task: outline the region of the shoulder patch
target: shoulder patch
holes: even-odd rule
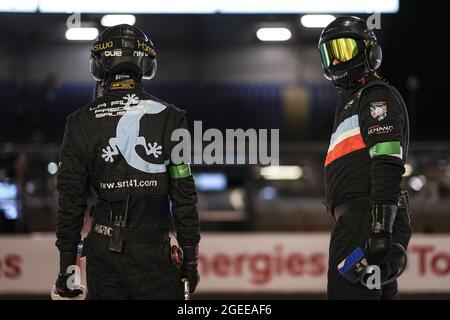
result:
[[[372,117],[377,120],[380,121],[386,118],[387,116],[388,109],[387,104],[385,101],[375,101],[377,102],[372,102],[370,105],[370,112]]]
[[[125,90],[135,89],[135,81],[132,79],[124,79],[126,80],[116,81],[111,83],[110,86],[110,90],[122,90],[127,89]]]

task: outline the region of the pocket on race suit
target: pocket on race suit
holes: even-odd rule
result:
[[[180,273],[180,269],[176,266],[172,258],[172,253],[169,241],[165,241],[155,247],[147,244],[141,244],[143,251],[147,250],[151,251],[153,247],[155,256],[153,256],[153,260],[161,267],[161,269],[166,271],[166,273]]]
[[[169,241],[163,241],[155,244],[145,243],[129,242],[125,244],[124,254],[127,260],[132,261],[137,266],[141,266],[143,270],[150,268],[162,274],[170,274],[179,273],[179,270],[172,261],[170,251],[170,245]]]
[[[343,213],[339,218],[334,227],[331,235],[330,244],[330,260],[333,268],[346,257],[355,249],[358,247],[364,249],[368,239],[370,229],[369,202],[367,201],[352,201],[345,203],[345,209]]]
[[[169,242],[166,241],[155,244],[130,242],[125,243],[123,254],[119,255],[120,264],[122,268],[122,277],[127,289],[134,298],[143,297],[151,297],[155,298],[169,289],[167,288],[176,288],[181,285],[180,279],[180,275],[171,261],[169,254]]]
[[[113,254],[110,253],[108,248],[109,244],[109,238],[95,234],[94,231],[90,231],[85,240],[85,247],[86,263],[91,266],[97,267],[112,266],[113,264]]]
[[[354,201],[350,200],[345,203],[346,207],[344,214],[340,217],[340,221],[344,226],[347,231],[352,233],[365,231],[365,229],[370,230],[370,206],[369,201],[359,200]]]

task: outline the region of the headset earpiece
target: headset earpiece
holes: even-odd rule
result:
[[[143,77],[142,78],[146,80],[152,79],[155,75],[156,74],[157,66],[156,58],[153,58],[147,65],[143,73]]]
[[[103,80],[105,72],[103,65],[98,60],[94,55],[91,55],[90,60],[90,70],[91,74],[96,81],[100,81]]]
[[[368,48],[368,60],[369,66],[373,71],[377,70],[380,66],[382,62],[382,50],[380,45],[376,44],[372,45]]]

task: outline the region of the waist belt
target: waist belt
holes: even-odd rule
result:
[[[407,191],[402,191],[400,196],[399,197],[397,207],[398,205],[398,209],[402,209],[407,211],[406,212],[408,216],[408,221],[410,218],[410,214],[409,199]],[[334,216],[336,222],[337,221],[338,221],[343,214],[347,211],[349,210],[350,206],[351,200],[349,200],[337,206],[333,209],[332,215]]]
[[[169,236],[167,233],[161,234],[156,233],[149,229],[126,228],[122,228],[120,237],[122,241],[129,242],[156,243],[160,243],[169,240]],[[112,237],[113,231],[113,227],[100,224],[94,222],[94,226],[91,231],[95,234],[106,237]]]

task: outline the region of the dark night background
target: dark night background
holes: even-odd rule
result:
[[[190,128],[195,120],[203,120],[203,128],[234,129],[280,129],[280,168],[297,171],[297,176],[266,178],[260,165],[195,165],[192,169],[197,182],[199,199],[198,206],[203,232],[240,232],[244,234],[260,232],[302,235],[329,234],[334,222],[323,204],[324,190],[323,166],[331,133],[337,98],[336,88],[323,77],[317,44],[322,28],[306,28],[300,24],[301,14],[154,14],[136,14],[136,25],[144,30],[155,44],[158,66],[156,77],[144,84],[150,93],[185,110]],[[67,116],[93,99],[94,81],[89,72],[89,51],[92,41],[70,41],[65,38],[67,14],[17,13],[0,12],[0,233],[46,233],[54,237],[57,212],[56,176],[59,150]],[[409,192],[413,214],[412,224],[415,232],[429,241],[441,237],[443,242],[433,242],[440,251],[435,255],[447,263],[441,270],[446,271],[429,280],[431,287],[442,279],[443,297],[448,297],[449,287],[444,283],[450,274],[450,253],[445,250],[450,232],[450,134],[448,20],[447,1],[427,1],[401,0],[399,13],[381,13],[381,29],[375,32],[384,51],[380,74],[398,89],[405,100],[410,115],[411,141],[402,188]],[[286,27],[292,32],[292,38],[284,42],[263,42],[257,39],[256,32],[260,27]],[[82,26],[105,29],[100,23],[103,14],[81,14]],[[0,242],[0,288],[2,283],[2,253],[12,251]],[[218,179],[223,184],[210,191],[207,184]],[[430,298],[434,296],[409,292],[412,297]],[[235,297],[259,297],[240,292]],[[370,14],[354,14],[366,20]],[[311,297],[323,297],[321,293]],[[330,13],[337,17],[345,15]],[[295,292],[290,297],[298,298]]]
[[[202,119],[205,127],[232,128],[281,128],[282,141],[328,141],[335,102],[335,92],[331,85],[321,77],[316,44],[321,30],[299,27],[299,15],[137,15],[137,25],[147,32],[155,43],[159,56],[159,72],[154,80],[146,83],[152,93],[187,110],[190,121]],[[0,142],[29,141],[56,142],[61,140],[65,117],[91,99],[91,89],[93,82],[88,73],[88,42],[72,43],[64,39],[65,20],[69,15],[57,14],[0,14],[0,23],[4,34],[0,49],[2,60],[0,78],[0,93],[3,97],[3,121]],[[411,119],[412,140],[448,140],[450,135],[448,126],[447,89],[448,60],[445,45],[445,10],[442,1],[429,6],[425,1],[401,1],[399,13],[382,15],[382,27],[377,32],[383,51],[382,74],[401,91],[408,106]],[[292,110],[284,108],[282,99],[285,88],[293,85],[305,87],[310,101],[305,108],[307,115],[296,127],[286,126],[285,120],[291,116]],[[261,44],[253,34],[259,25],[288,25],[294,35],[287,43]],[[92,24],[98,24],[100,14],[82,14],[82,20]],[[282,61],[287,55],[302,61],[300,65],[291,65],[293,61]],[[252,60],[252,50],[260,50],[261,58]],[[279,71],[272,77],[271,72],[284,65],[285,70]],[[240,47],[248,53],[240,54]],[[369,15],[359,15],[365,19]],[[76,70],[77,76],[71,75]]]

